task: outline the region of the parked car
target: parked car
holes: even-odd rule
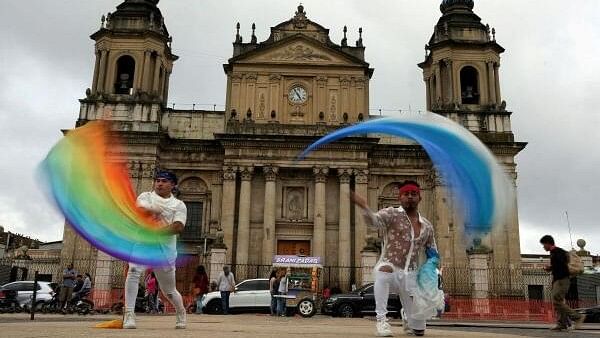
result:
[[[577,312],[586,315],[585,323],[600,323],[600,306],[593,306],[595,307],[575,309]]]
[[[255,312],[259,311],[270,312],[271,297],[268,279],[249,279],[243,281],[236,285],[236,293],[231,293],[229,301],[230,307],[230,312]],[[220,292],[207,293],[203,298],[202,302],[203,312],[211,314],[222,314],[222,308]]]
[[[33,295],[33,281],[16,281],[4,285],[0,287],[0,298],[4,292],[16,291],[17,295],[16,297],[18,304],[22,307],[31,307]],[[36,295],[36,305],[40,308],[43,303],[52,299],[54,292],[50,282],[45,282],[39,281],[38,283]]]
[[[367,315],[371,315],[375,314],[375,306],[374,287],[373,283],[369,283],[352,292],[344,294],[335,294],[323,302],[322,312],[329,315],[349,318]],[[391,317],[399,318],[402,307],[398,294],[394,293],[390,293],[388,301],[388,312]]]

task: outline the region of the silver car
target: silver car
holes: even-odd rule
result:
[[[27,306],[31,307],[32,300],[33,296],[33,281],[16,281],[3,285],[0,290],[13,291],[17,291],[17,301],[21,307]],[[39,307],[44,302],[52,299],[54,291],[50,285],[52,283],[48,282],[39,281],[37,286],[36,303]]]

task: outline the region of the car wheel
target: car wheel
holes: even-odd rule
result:
[[[340,317],[347,318],[353,318],[355,314],[354,311],[354,309],[351,304],[346,303],[341,305],[340,305],[338,309],[338,314]]]
[[[221,301],[220,299],[216,299],[211,301],[205,306],[206,313],[213,314],[222,314],[223,311]]]
[[[305,299],[301,301],[300,302],[297,307],[298,313],[303,317],[311,317],[315,315],[316,313],[316,307],[313,301],[309,299]]]

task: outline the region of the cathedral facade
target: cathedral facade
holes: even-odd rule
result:
[[[398,184],[407,179],[417,180],[423,188],[421,211],[435,226],[436,238],[445,267],[464,266],[470,252],[486,253],[491,266],[520,267],[519,231],[517,208],[508,223],[494,227],[494,232],[474,245],[465,242],[462,224],[442,181],[421,147],[413,142],[375,135],[360,135],[320,148],[301,161],[296,160],[299,153],[318,138],[335,129],[370,119],[369,112],[369,90],[374,70],[366,60],[362,36],[353,44],[346,37],[338,44],[330,40],[328,29],[310,20],[303,6],[299,6],[291,19],[272,27],[269,38],[260,43],[254,33],[247,42],[237,32],[233,46],[233,55],[223,67],[227,81],[225,111],[180,110],[168,108],[169,79],[178,58],[171,49],[171,38],[156,0],[125,0],[114,12],[102,17],[102,27],[90,37],[95,41],[95,66],[92,85],[82,100],[77,125],[99,119],[110,119],[126,144],[127,153],[118,155],[127,161],[132,181],[138,193],[151,189],[153,173],[158,167],[174,171],[180,179],[179,196],[188,206],[188,221],[180,240],[180,254],[192,256],[206,253],[222,232],[227,262],[234,265],[269,265],[275,254],[293,254],[322,257],[325,267],[361,267],[361,252],[370,247],[377,233],[367,228],[360,213],[349,200],[349,192],[353,190],[366,197],[373,210],[398,204]],[[525,143],[515,142],[506,105],[501,96],[499,74],[500,54],[505,50],[495,41],[495,32],[474,13],[472,0],[444,0],[440,7],[442,14],[426,47],[426,59],[419,64],[426,85],[428,110],[459,122],[486,143],[516,183],[515,156],[525,147]],[[87,245],[66,225],[62,260],[94,259],[103,255]]]

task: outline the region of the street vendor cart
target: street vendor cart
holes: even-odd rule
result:
[[[288,291],[287,295],[277,295],[274,297],[286,298],[286,303],[287,313],[297,313],[303,317],[311,317],[315,315],[321,300],[319,285],[319,279],[322,268],[321,261],[321,257],[287,256],[277,255],[273,257],[273,268],[278,269],[286,269],[288,274],[287,278],[288,286]]]

